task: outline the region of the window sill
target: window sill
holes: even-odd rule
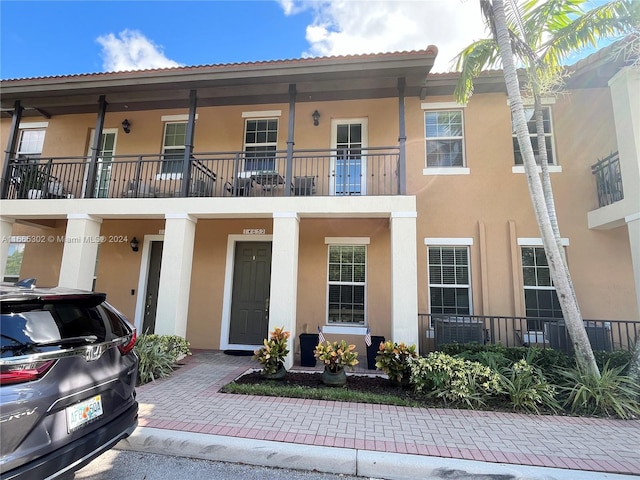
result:
[[[429,167],[424,169],[423,170],[423,175],[470,175],[470,168],[462,167]]]
[[[367,331],[367,327],[358,325],[359,326],[344,326],[326,325],[321,329],[324,334],[352,335],[365,335]]]
[[[512,173],[520,174],[524,174],[525,173],[524,166],[522,165],[516,165],[512,166]],[[561,166],[553,165],[549,165],[548,169],[549,173],[562,173],[562,168]],[[541,171],[541,167],[539,165],[537,168],[538,173],[542,172]]]

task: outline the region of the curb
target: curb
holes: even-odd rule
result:
[[[412,480],[419,478],[426,480],[448,479],[473,480],[578,480],[632,480],[640,477],[626,475],[475,461],[334,447],[317,446],[178,431],[146,427],[138,427],[130,437],[119,442],[116,449],[251,465],[312,471],[335,474],[355,475],[371,478],[393,480]]]

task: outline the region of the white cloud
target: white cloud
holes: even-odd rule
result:
[[[313,12],[313,22],[306,28],[306,38],[310,45],[304,56],[317,56],[372,53],[424,49],[431,44],[437,46],[439,52],[433,71],[445,72],[452,68],[451,61],[461,50],[472,42],[487,36],[477,0],[315,0],[278,0],[287,16],[308,8]]]
[[[119,33],[117,37],[111,33],[107,35],[98,37],[97,42],[102,45],[103,67],[104,71],[123,71],[162,68],[181,66],[182,65],[166,57],[162,51],[162,47],[157,45],[138,31],[132,30],[125,30]]]

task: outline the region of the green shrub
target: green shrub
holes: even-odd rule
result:
[[[410,366],[410,360],[418,357],[415,345],[407,345],[403,342],[399,344],[391,341],[386,342],[380,343],[378,352],[376,358],[375,366],[386,374],[392,383],[401,384],[408,382],[411,373]]]
[[[135,350],[139,357],[139,364],[137,385],[142,385],[156,379],[169,376],[175,368],[176,361],[184,355],[191,355],[189,348],[189,343],[181,337],[174,335],[143,334],[138,337],[135,346]]]
[[[472,362],[438,352],[434,352],[411,362],[411,381],[414,385],[416,391],[431,397],[441,398],[446,403],[462,404],[474,408],[484,405],[489,397],[500,393],[499,375],[488,367],[476,362]]]
[[[508,397],[514,409],[530,412],[540,413],[540,406],[544,406],[555,412],[560,409],[560,405],[555,397],[556,393],[556,388],[547,381],[539,369],[529,363],[526,359],[522,359],[507,367],[503,367],[499,369],[501,389]]]
[[[593,352],[600,371],[608,364],[610,368],[622,367],[621,374],[625,375],[628,374],[628,369],[633,359],[631,351],[625,350],[617,350],[612,352],[598,351]]]
[[[458,356],[467,360],[476,361],[493,368],[498,367],[504,367],[523,359],[530,358],[529,363],[536,366],[551,383],[557,383],[560,369],[572,368],[573,360],[564,352],[548,348],[544,349],[536,347],[506,347],[501,344],[493,344],[483,345],[475,343],[461,344],[453,343],[440,346],[439,350],[452,356]],[[533,353],[533,357],[529,356]]]
[[[566,384],[561,386],[561,392],[565,394],[565,400],[564,404],[573,414],[586,415],[614,415],[624,419],[640,416],[640,385],[632,378],[621,373],[625,367],[610,367],[606,363],[599,378],[594,375],[584,374],[577,368],[565,370],[561,372]]]

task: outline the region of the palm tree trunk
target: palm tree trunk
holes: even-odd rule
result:
[[[568,332],[573,344],[577,363],[583,373],[599,377],[599,372],[575,297],[572,292],[570,277],[555,239],[554,233],[544,197],[542,183],[538,174],[524,111],[506,20],[503,0],[493,0],[493,14],[497,33],[497,37],[512,114],[525,169],[525,173],[534,211],[539,228],[545,252]]]

